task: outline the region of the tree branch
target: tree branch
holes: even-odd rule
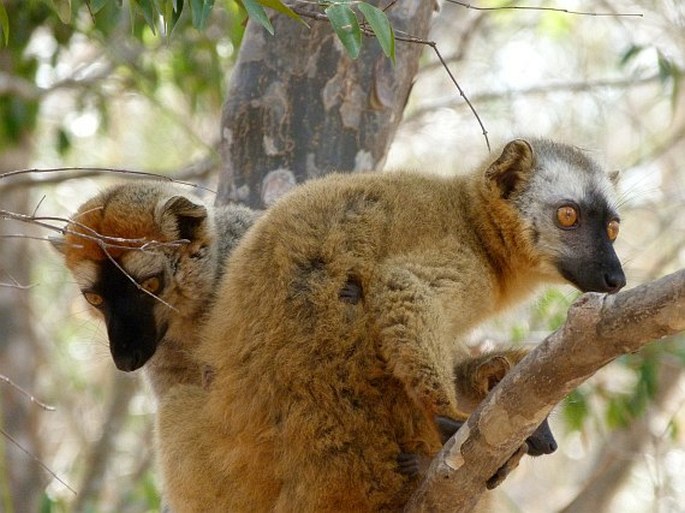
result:
[[[442,511],[469,512],[486,489],[486,483],[520,447],[527,438],[560,400],[599,369],[620,355],[636,351],[653,339],[660,338],[685,330],[685,268],[671,275],[612,296],[590,293],[584,295],[570,308],[565,325],[547,338],[505,377],[437,456],[433,462],[426,478],[407,505],[406,512]]]

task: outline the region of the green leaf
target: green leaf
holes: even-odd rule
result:
[[[62,23],[67,24],[71,23],[71,16],[72,12],[71,5],[71,0],[44,0],[45,3],[48,4],[57,15]]]
[[[361,1],[357,7],[369,24],[379,43],[384,54],[391,59],[392,62],[395,63],[395,39],[393,29],[384,11],[374,6]]]
[[[362,33],[357,18],[353,10],[349,6],[340,4],[333,4],[326,8],[325,12],[335,32],[351,58],[356,59],[360,53]]]
[[[619,63],[621,66],[625,66],[628,62],[638,55],[645,48],[640,45],[631,45],[627,51],[622,56]]]
[[[666,83],[669,79],[674,77],[676,67],[671,60],[666,57],[660,50],[657,53],[659,76],[661,83]]]
[[[199,30],[201,30],[205,27],[206,21],[213,7],[214,0],[190,0],[192,20],[193,26]]]
[[[167,1],[164,6],[165,10],[163,17],[164,21],[165,32],[168,37],[172,33],[182,13],[184,4],[183,0],[175,0],[171,1]]]
[[[247,12],[249,17],[261,24],[272,36],[274,33],[274,29],[263,7],[255,0],[242,0],[242,3]]]
[[[563,410],[565,419],[570,429],[578,431],[582,429],[583,424],[589,413],[589,408],[585,394],[578,389],[576,389],[569,394],[564,401],[564,408]]]
[[[71,140],[69,136],[66,131],[62,128],[60,128],[57,133],[57,142],[56,146],[60,156],[65,156],[66,152],[70,150],[72,146]]]
[[[156,9],[151,0],[136,0],[132,3],[135,3],[140,11],[142,13],[146,23],[150,28],[153,34],[156,34]]]
[[[71,0],[54,0],[56,11],[60,19],[64,24],[68,24],[71,22],[72,12]]]
[[[7,46],[9,41],[9,21],[7,13],[2,0],[0,0],[0,28],[2,32],[5,46]]]
[[[257,0],[262,6],[268,7],[289,17],[295,20],[300,22],[308,27],[308,24],[296,13],[288,6],[284,4],[281,0]]]
[[[88,3],[89,9],[92,14],[97,14],[100,10],[104,8],[110,0],[90,0]]]

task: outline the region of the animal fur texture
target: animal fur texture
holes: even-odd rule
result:
[[[527,297],[540,283],[569,281],[582,290],[616,292],[626,282],[612,243],[619,228],[611,181],[598,165],[574,147],[543,140],[515,140],[505,146],[497,160],[469,175],[443,178],[413,173],[381,173],[332,175],[308,182],[277,202],[254,226],[233,253],[205,329],[199,357],[216,369],[207,391],[197,386],[177,386],[162,403],[158,417],[160,454],[169,502],[176,513],[215,512],[400,512],[418,482],[401,473],[396,460],[401,451],[432,457],[442,445],[434,417],[467,418],[454,393],[452,362],[454,344],[479,323]],[[359,301],[347,301],[349,288],[360,290]]]
[[[457,362],[454,368],[454,384],[457,402],[462,409],[471,414],[508,372],[528,354],[526,350],[519,348],[487,352],[478,356],[464,359]],[[536,456],[553,453],[557,449],[557,445],[546,418],[527,440],[524,449],[527,455]],[[424,476],[431,462],[431,458],[425,456],[421,458],[415,454],[407,453],[400,453],[398,460],[402,473],[413,476]],[[444,417],[437,417],[436,422],[444,443],[465,423]],[[497,484],[513,469],[508,461],[497,473],[496,478]],[[513,468],[519,463],[517,459]]]
[[[188,187],[161,181],[137,181],[110,187],[81,205],[66,228],[64,237],[55,242],[83,294],[105,321],[113,359],[119,370],[130,371],[145,366],[146,374],[157,398],[177,383],[201,383],[201,371],[192,353],[199,343],[199,333],[213,299],[227,256],[258,215],[242,206],[210,207],[190,192]]]

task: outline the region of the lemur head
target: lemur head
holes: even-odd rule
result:
[[[530,243],[542,263],[542,272],[557,274],[584,292],[590,291],[615,293],[626,284],[625,275],[612,245],[618,234],[620,221],[617,211],[615,192],[616,173],[612,175],[605,173],[598,164],[575,147],[542,139],[520,140],[507,143],[502,154],[486,172],[498,183],[502,197],[513,203],[528,228]]]
[[[152,357],[167,331],[170,321],[178,317],[196,315],[199,307],[211,293],[214,274],[211,263],[214,254],[207,210],[198,200],[189,195],[180,195],[177,189],[165,182],[137,182],[112,187],[82,205],[64,230],[64,237],[52,242],[64,255],[67,266],[76,280],[85,298],[103,317],[106,323],[111,354],[118,369],[130,372],[141,367]]]

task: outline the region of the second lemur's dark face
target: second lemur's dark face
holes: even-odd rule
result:
[[[535,157],[535,169],[522,191],[514,200],[523,216],[530,225],[533,244],[544,262],[543,272],[555,274],[584,292],[595,292],[616,293],[627,283],[620,261],[612,245],[618,236],[620,220],[617,214],[614,185],[607,174],[592,160],[576,148],[546,141],[532,140]]]
[[[158,343],[166,334],[167,324],[158,325],[155,319],[154,308],[158,301],[156,295],[162,292],[165,280],[164,271],[149,273],[140,277],[134,276],[122,270],[121,264],[116,264],[110,260],[103,260],[97,267],[97,277],[91,286],[82,291],[87,301],[102,313],[107,329],[111,354],[117,368],[124,371],[133,371],[145,364],[155,353]]]
[[[65,229],[65,238],[55,241],[55,246],[64,255],[66,264],[76,280],[85,298],[104,317],[112,357],[119,370],[133,371],[145,365],[155,354],[158,347],[176,326],[198,317],[206,305],[214,285],[213,248],[205,205],[177,193],[173,187],[156,182],[117,185],[83,204]]]

